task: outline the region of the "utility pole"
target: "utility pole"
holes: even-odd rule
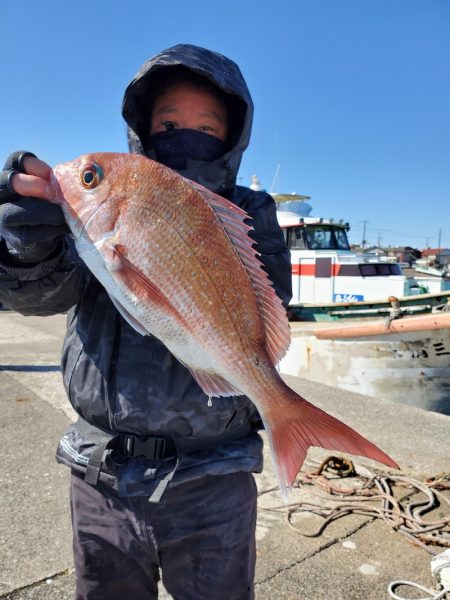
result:
[[[361,245],[364,249],[366,242],[366,238],[365,240],[366,234],[366,224],[370,222],[367,220],[362,220],[364,221],[360,221],[360,223],[363,223],[363,230],[362,243]]]
[[[441,247],[441,237],[442,231],[443,230],[439,229],[438,236],[438,245],[437,247],[439,251]]]
[[[378,234],[377,243],[377,247],[380,248],[381,248],[381,230],[379,230]]]

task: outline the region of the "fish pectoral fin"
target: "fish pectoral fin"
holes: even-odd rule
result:
[[[197,370],[187,367],[195,380],[205,393],[209,396],[219,397],[220,396],[225,397],[241,395],[243,394],[221,377],[215,374],[208,373],[204,371]]]
[[[110,246],[110,251],[115,264],[114,277],[121,280],[128,291],[138,298],[152,306],[156,306],[179,321],[184,323],[184,320],[175,308],[168,297],[141,271],[126,258],[125,253],[125,248],[117,243],[115,246]]]

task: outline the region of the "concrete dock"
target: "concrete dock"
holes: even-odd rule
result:
[[[23,317],[13,312],[0,311],[0,413],[1,417],[0,474],[0,598],[12,600],[73,600],[74,585],[68,493],[69,471],[55,462],[54,453],[61,434],[74,416],[64,393],[59,370],[60,350],[65,327],[65,317]],[[263,508],[281,504],[281,496],[277,493],[261,495],[257,532],[256,599],[262,600],[381,600],[388,597],[387,587],[392,580],[412,580],[430,588],[434,587],[430,569],[431,554],[375,517],[351,514],[330,524],[320,536],[312,538],[305,537],[288,527],[284,513],[267,511]],[[286,377],[286,382],[313,403],[340,418],[385,450],[400,464],[403,473],[420,481],[450,470],[450,417],[403,405],[366,397],[319,384]],[[263,490],[277,485],[267,452],[265,471],[256,477],[259,489]],[[297,522],[303,530],[312,531],[321,523],[320,517],[308,513],[298,516]],[[304,470],[332,453],[317,449],[311,449]],[[449,506],[444,504],[435,511],[435,518],[442,519],[449,516]],[[376,465],[370,461],[353,457],[353,462],[373,469]],[[170,597],[162,589],[160,596],[164,600]]]

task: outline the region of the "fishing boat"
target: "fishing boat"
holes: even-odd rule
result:
[[[339,322],[291,322],[291,346],[279,365],[279,369],[282,374],[299,377],[370,396],[386,399],[450,415],[450,311],[443,310],[433,313],[395,318],[388,317],[371,320],[358,320]]]
[[[348,222],[311,216],[311,207],[308,196],[280,194],[273,194],[277,207],[277,217],[291,252],[293,296],[289,306],[290,320],[322,321],[371,317],[389,315],[392,311],[392,298],[404,314],[417,314],[430,312],[450,300],[450,281],[444,278],[406,276],[395,258],[354,252],[350,248],[347,235],[350,226]]]
[[[381,397],[450,415],[450,292],[441,278],[438,289],[427,286],[427,279],[406,276],[399,264],[374,255],[358,254],[350,249],[347,236],[350,225],[346,222],[312,216],[308,196],[275,195],[278,219],[291,252],[293,297],[288,309],[291,325],[291,346],[279,366],[280,373],[303,378],[374,397]]]

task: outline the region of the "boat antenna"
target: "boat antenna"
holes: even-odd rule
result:
[[[272,182],[269,194],[278,193],[279,178],[279,174],[281,165],[278,163],[276,167],[275,173]]]

